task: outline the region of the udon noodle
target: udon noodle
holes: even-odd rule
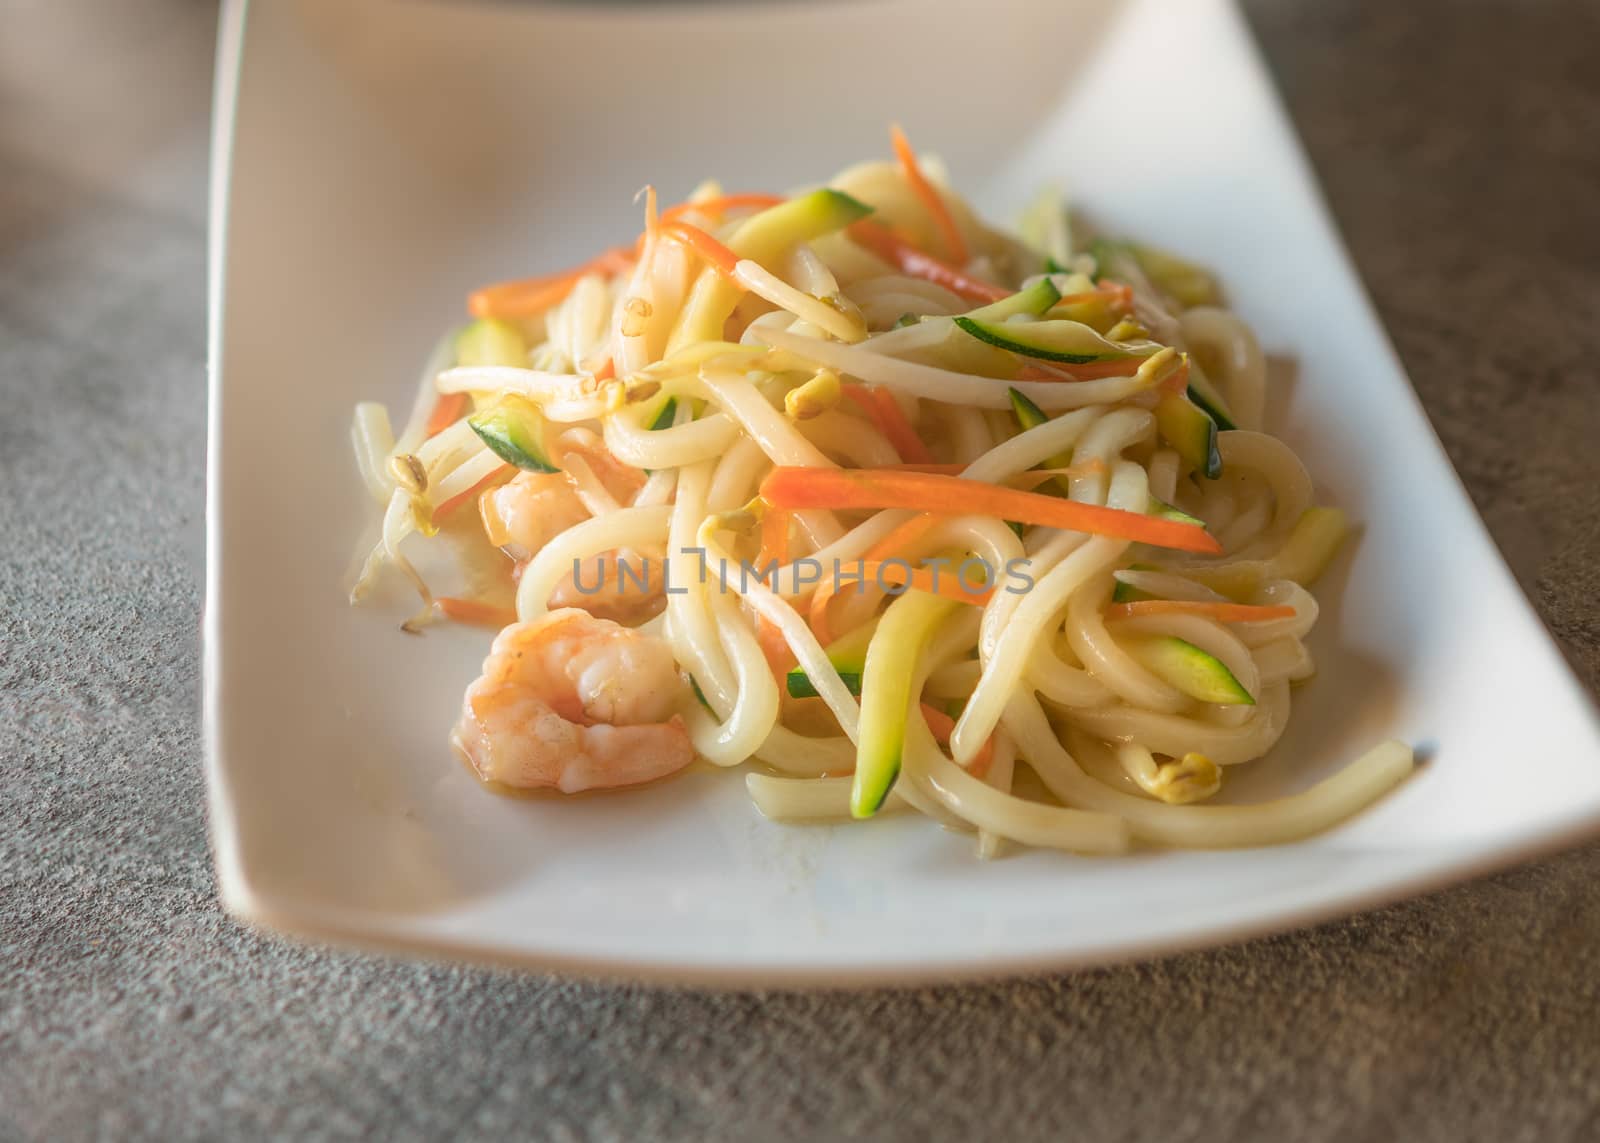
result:
[[[442,341],[398,439],[381,405],[358,406],[353,435],[362,480],[379,508],[353,596],[397,568],[424,600],[408,631],[451,620],[500,630],[482,676],[468,690],[453,742],[494,786],[572,791],[640,785],[694,764],[741,768],[753,803],[774,821],[861,820],[908,809],[976,834],[984,857],[1010,842],[1089,853],[1120,852],[1136,841],[1191,848],[1289,842],[1349,818],[1410,772],[1410,748],[1388,741],[1295,796],[1256,805],[1211,804],[1232,768],[1263,757],[1286,730],[1294,692],[1315,670],[1306,642],[1319,614],[1311,589],[1347,530],[1342,512],[1316,503],[1312,481],[1293,450],[1263,427],[1271,388],[1257,340],[1202,268],[1138,243],[1092,237],[1049,195],[1031,207],[1020,238],[986,225],[895,132],[897,160],[852,166],[823,188],[784,196],[728,192],[709,182],[663,213],[647,190],[644,234],[569,272],[482,288],[469,301],[475,320]],[[454,573],[425,569],[412,556],[442,549],[456,556]],[[464,587],[443,595],[440,574],[456,574]]]

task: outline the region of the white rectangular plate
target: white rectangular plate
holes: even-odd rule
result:
[[[578,971],[706,982],[863,983],[1057,968],[1208,944],[1360,909],[1570,842],[1600,823],[1600,741],[1594,711],[1505,570],[1436,442],[1343,252],[1237,13],[1225,3],[901,0],[699,7],[277,1],[227,9],[219,74],[213,245],[207,693],[211,811],[222,895],[236,914],[301,935]],[[1099,219],[1214,266],[1278,363],[1272,423],[1306,459],[1323,496],[1361,521],[1361,535],[1322,591],[1317,680],[1297,693],[1292,729],[1268,759],[1241,770],[1229,794],[1249,800],[1303,787],[1390,735],[1425,746],[1430,760],[1408,784],[1350,825],[1289,848],[1091,859],[1034,851],[980,865],[968,839],[907,816],[859,828],[788,828],[761,820],[734,774],[701,774],[620,796],[518,802],[487,795],[447,751],[445,733],[488,642],[481,632],[437,630],[415,639],[396,630],[403,609],[348,610],[341,586],[367,505],[346,444],[349,410],[359,398],[407,402],[420,361],[474,283],[560,266],[633,233],[640,219],[633,191],[652,181],[670,201],[707,175],[734,189],[786,189],[885,150],[887,122],[899,119],[991,216],[1007,219],[1044,179],[1057,178]]]

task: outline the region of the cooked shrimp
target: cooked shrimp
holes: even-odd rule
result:
[[[681,717],[673,712],[685,698],[685,688],[668,645],[660,639],[568,607],[504,629],[495,640],[480,677],[468,687],[452,742],[483,779],[518,788],[552,787],[567,793],[635,785],[674,773],[692,761],[695,752]]]
[[[479,502],[485,532],[490,542],[520,561],[530,558],[555,536],[587,519],[589,515],[565,473],[520,472],[512,481],[483,493]]]
[[[558,535],[603,510],[596,501],[616,504],[631,500],[643,485],[644,473],[613,458],[593,432],[573,428],[559,438],[566,450],[561,456],[572,472],[542,473],[522,472],[508,483],[485,492],[480,499],[480,510],[487,539],[522,564]],[[550,608],[578,607],[594,616],[637,623],[658,614],[665,605],[663,566],[658,557],[650,558],[626,548],[599,553],[584,560],[556,587],[547,601]]]

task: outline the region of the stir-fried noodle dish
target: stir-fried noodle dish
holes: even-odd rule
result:
[[[855,165],[821,188],[784,195],[730,191],[708,182],[665,210],[645,188],[643,234],[569,271],[482,287],[467,300],[472,320],[442,340],[398,438],[382,405],[358,405],[353,434],[360,472],[378,508],[352,593],[359,602],[383,576],[405,576],[423,600],[406,631],[457,621],[496,631],[480,676],[467,685],[451,745],[496,790],[592,791],[648,784],[698,764],[740,769],[754,804],[774,821],[860,820],[909,809],[975,834],[983,857],[1011,842],[1089,853],[1118,852],[1136,842],[1189,847],[1260,845],[1297,839],[1352,816],[1410,773],[1411,749],[1385,741],[1318,784],[1279,801],[1212,805],[1231,768],[1261,758],[1285,732],[1295,688],[1315,671],[1305,641],[1319,614],[1312,587],[1347,535],[1344,513],[1318,503],[1300,458],[1262,426],[1270,391],[1261,349],[1204,269],[1150,246],[1087,233],[1052,191],[1041,194],[1014,235],[983,222],[895,129],[892,160]]]

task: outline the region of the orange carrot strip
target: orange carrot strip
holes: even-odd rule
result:
[[[735,273],[739,258],[734,252],[703,230],[685,222],[678,221],[660,227],[662,235],[676,240],[706,261],[725,277],[737,283]]]
[[[765,566],[773,560],[782,565],[789,563],[788,551],[789,543],[789,513],[778,510],[768,510],[762,515],[760,539],[760,552],[758,556],[758,566]]]
[[[445,500],[434,508],[432,517],[435,522],[441,521],[455,511],[463,504],[474,498],[492,484],[514,470],[510,464],[503,464],[468,489]]]
[[[870,547],[864,555],[863,559],[884,559],[900,554],[919,541],[939,523],[939,517],[932,513],[924,513],[906,520],[882,539]]]
[[[1059,311],[1067,307],[1087,302],[1103,300],[1123,311],[1132,307],[1133,293],[1131,286],[1103,280],[1094,290],[1061,296],[1052,306],[1045,316],[1060,316]]]
[[[886,391],[852,383],[842,386],[842,392],[859,406],[896,450],[903,462],[914,464],[934,464],[933,457],[917,434],[893,396]]]
[[[1132,601],[1109,606],[1104,613],[1107,619],[1130,618],[1142,615],[1196,615],[1214,619],[1220,622],[1256,622],[1294,617],[1297,613],[1293,607],[1285,605],[1249,605],[1226,602],[1171,600],[1152,599]]]
[[[625,271],[633,265],[635,254],[633,247],[615,247],[578,266],[555,274],[491,284],[474,291],[468,298],[468,310],[475,317],[505,317],[534,316],[563,300],[585,274],[597,273],[609,276]]]
[[[497,630],[516,622],[518,617],[514,610],[473,600],[450,597],[437,597],[434,604],[444,617],[460,623],[488,627]]]
[[[950,258],[958,266],[964,266],[971,258],[965,241],[947,205],[938,191],[922,172],[916,155],[898,124],[891,128],[891,141],[905,179],[914,193],[930,213],[943,238]]]
[[[922,712],[937,742],[942,746],[947,746],[956,724],[946,713],[923,701],[920,705]],[[985,742],[970,764],[966,768],[972,775],[981,779],[985,777],[992,763],[994,752],[993,735]]]
[[[430,438],[450,427],[462,416],[469,402],[469,395],[464,392],[441,394],[425,426],[425,436]]]
[[[497,287],[487,287],[472,294],[468,302],[469,312],[476,317],[533,317],[557,305],[571,293],[581,275],[563,275],[545,280],[529,280],[523,283],[504,283]]]
[[[604,362],[592,375],[596,382],[605,381],[616,377],[615,361],[613,357],[608,355]]]
[[[934,464],[934,457],[906,417],[900,405],[888,391],[880,388],[872,391],[873,399],[879,407],[880,423],[887,437],[899,453],[903,462],[918,464]]]
[[[663,224],[675,222],[695,211],[719,215],[728,211],[750,207],[765,209],[787,201],[785,196],[755,192],[744,192],[718,196],[695,202],[685,202],[674,205],[661,213],[660,220]]]
[[[950,475],[958,475],[966,469],[969,465],[961,463],[948,463],[930,462],[928,463],[904,463],[892,467],[898,471],[923,472]]]
[[[782,685],[788,672],[796,665],[797,661],[779,626],[763,615],[757,615],[756,631],[758,643],[771,672],[780,684],[780,695],[786,695],[786,690]]]
[[[904,273],[934,282],[969,300],[987,302],[1000,300],[1011,295],[1012,291],[971,276],[923,251],[896,236],[884,226],[870,219],[861,219],[847,228],[851,238]]]
[[[769,505],[788,509],[825,508],[838,510],[898,508],[945,514],[985,514],[1001,519],[1110,536],[1156,546],[1205,554],[1221,554],[1221,546],[1203,527],[944,475],[885,469],[836,469],[778,466],[762,481],[761,494]]]

